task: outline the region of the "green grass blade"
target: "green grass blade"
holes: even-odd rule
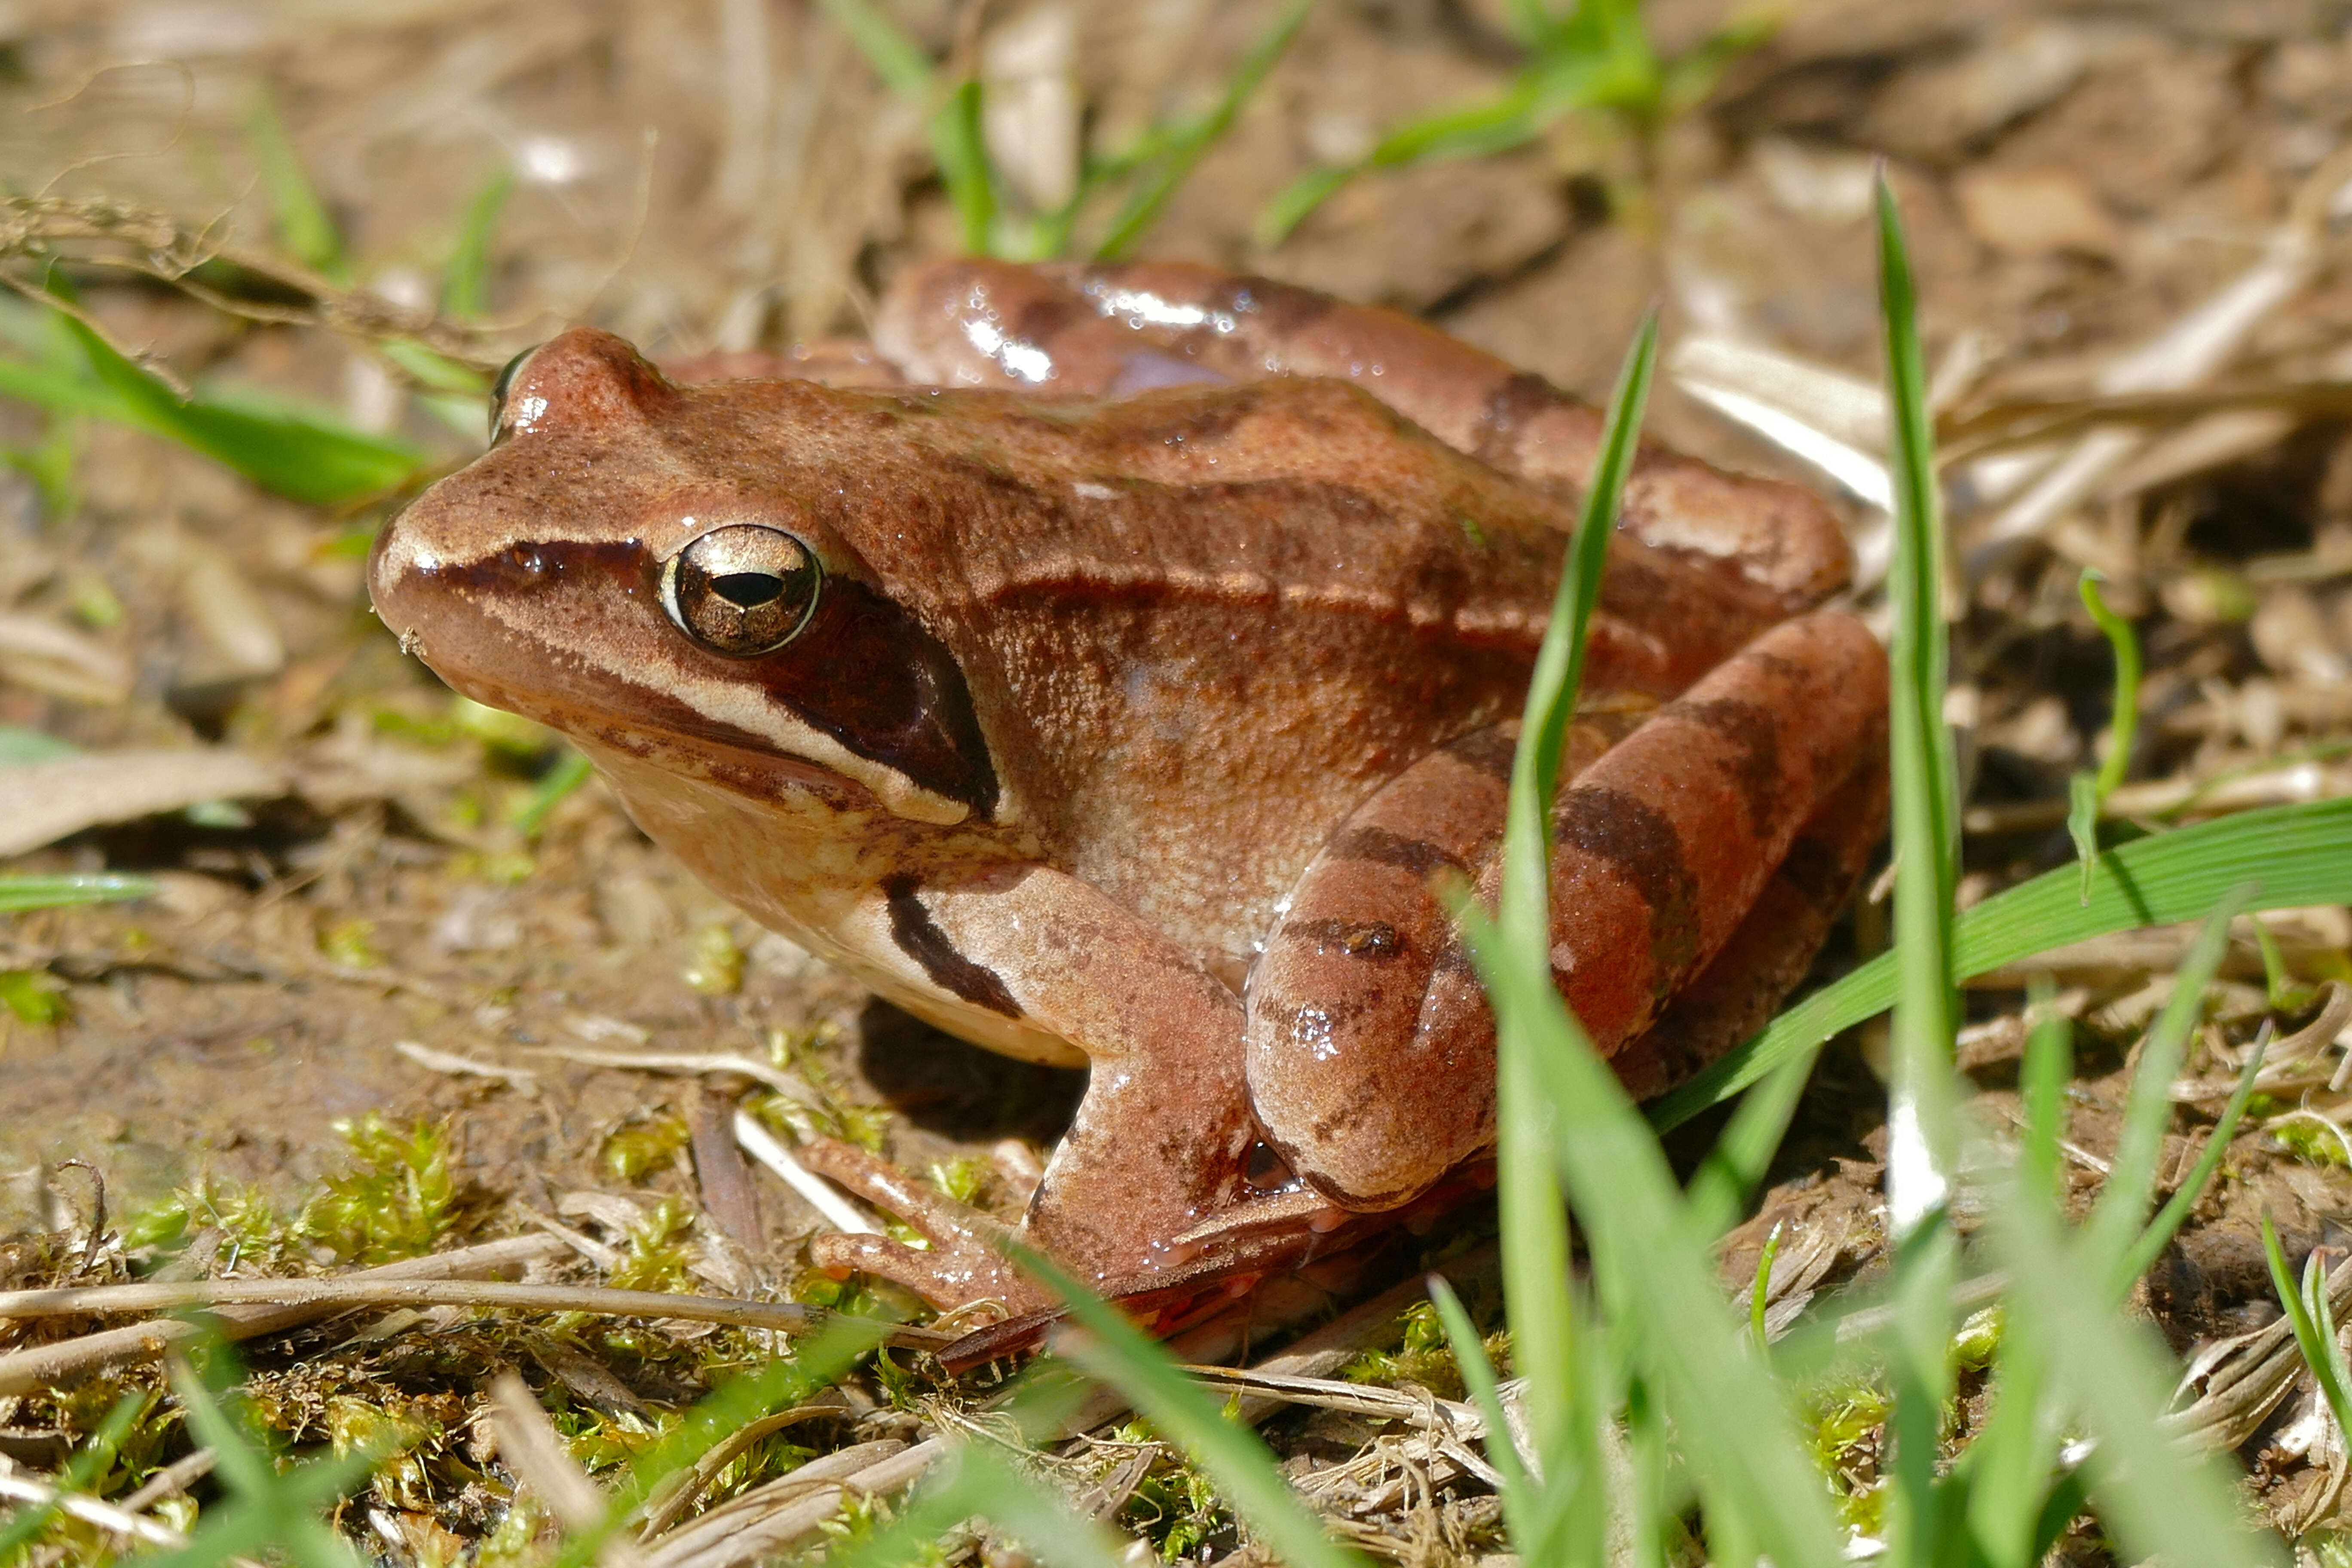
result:
[[[202,395],[184,401],[161,381],[126,358],[76,319],[59,318],[85,357],[92,379],[88,391],[66,394],[79,408],[179,442],[238,471],[267,489],[314,505],[340,505],[396,489],[420,474],[428,460],[422,451],[393,438],[369,436],[313,417],[250,412]],[[0,366],[0,394],[37,396],[64,391],[61,377],[28,377],[26,366]]]
[[[1535,836],[1536,855],[1519,858],[1521,907],[1530,914],[1548,913],[1549,858],[1546,819],[1557,787],[1560,759],[1579,694],[1586,651],[1586,630],[1598,598],[1618,502],[1636,454],[1640,426],[1654,373],[1658,337],[1657,313],[1652,310],[1641,322],[1608,406],[1601,453],[1593,470],[1575,538],[1556,592],[1551,621],[1531,677],[1513,779],[1514,826],[1524,824]],[[1524,933],[1525,940],[1549,952],[1549,921]],[[1509,919],[1511,889],[1507,879],[1503,918]]]
[[[962,248],[969,255],[993,255],[998,202],[995,177],[986,152],[982,125],[982,89],[976,78],[957,82],[933,117],[929,130],[934,155],[943,184],[959,216]]]
[[[1524,1555],[1529,1554],[1541,1531],[1537,1521],[1543,1498],[1529,1478],[1505,1415],[1496,1377],[1474,1321],[1447,1281],[1433,1273],[1427,1281],[1428,1296],[1439,1313],[1465,1388],[1486,1424],[1487,1460],[1502,1479],[1500,1499],[1511,1535]]]
[[[2097,788],[2102,797],[2117,788],[2126,777],[2136,737],[2142,669],[2141,653],[2132,625],[2107,606],[2097,587],[2102,576],[2095,570],[2085,570],[2079,580],[2079,594],[2092,619],[2109,642],[2116,668],[2109,750],[2096,774]]]
[[[21,1504],[15,1515],[0,1524],[0,1564],[16,1561],[18,1551],[33,1542],[62,1514],[62,1498],[86,1491],[111,1463],[135,1422],[146,1411],[150,1397],[144,1390],[129,1390],[121,1394],[95,1431],[75,1448],[56,1482],[56,1495],[42,1504]]]
[[[982,125],[982,86],[976,79],[965,79],[943,89],[938,68],[918,44],[868,0],[819,0],[825,13],[846,33],[887,89],[902,100],[929,111],[929,141],[941,182],[957,213],[962,249],[971,255],[992,254],[998,204],[995,176],[986,154]]]
[[[1291,44],[1315,0],[1294,0],[1250,50],[1209,112],[1185,128],[1129,195],[1096,252],[1098,260],[1114,260],[1124,257],[1158,219],[1169,201],[1205,153],[1227,133],[1237,116]]]
[[[1752,1283],[1748,1306],[1748,1326],[1752,1342],[1761,1354],[1769,1350],[1768,1312],[1770,1275],[1779,1252],[1783,1226],[1777,1222],[1760,1248]]]
[[[1517,1366],[1528,1381],[1528,1409],[1549,1489],[1577,1489],[1545,1510],[1567,1529],[1597,1520],[1606,1484],[1584,1435],[1596,1431],[1607,1392],[1592,1386],[1593,1341],[1573,1337],[1559,1191],[1564,1186],[1583,1219],[1603,1303],[1690,1453],[1713,1526],[1745,1535],[1789,1563],[1832,1561],[1835,1537],[1806,1462],[1759,1362],[1748,1354],[1712,1278],[1706,1241],[1690,1222],[1660,1148],[1552,984],[1549,955],[1548,824],[1561,749],[1580,675],[1583,635],[1655,357],[1654,321],[1637,338],[1613,398],[1604,444],[1533,676],[1511,785],[1497,919],[1467,903],[1456,914],[1496,1015],[1501,1108],[1498,1149],[1507,1289]],[[1558,1540],[1551,1528],[1519,1549],[1542,1552]],[[1536,1154],[1549,1158],[1557,1174],[1546,1177]]]
[[[443,271],[441,302],[443,313],[454,319],[468,321],[488,311],[492,236],[516,184],[511,167],[500,166],[470,201]]]
[[[138,410],[105,385],[82,374],[51,365],[0,358],[0,395],[33,405],[58,416],[89,416],[123,424],[141,424]]]
[[[2074,868],[2061,868],[1963,911],[1955,925],[1956,970],[1964,978],[2031,958],[2036,953],[2116,931],[2202,919],[2224,895],[2251,880],[2261,888],[2246,910],[2352,902],[2352,796],[2247,812],[2124,844],[2101,853],[2088,905],[2077,904]],[[1805,999],[1685,1086],[1653,1104],[1652,1120],[1670,1129],[1893,1004],[1895,989],[1895,958],[1885,953]]]
[[[1260,245],[1270,247],[1283,242],[1307,216],[1362,172],[1363,164],[1324,165],[1309,169],[1279,192],[1261,212],[1254,226],[1254,237]]]
[[[845,31],[887,88],[901,99],[921,107],[929,108],[935,89],[932,61],[913,39],[866,0],[819,0],[824,12]]]
[[[1889,647],[1892,818],[1895,865],[1893,953],[1899,984],[1892,1020],[1886,1199],[1895,1244],[1894,1351],[1887,1368],[1895,1400],[1887,1428],[1894,1444],[1888,1517],[1897,1562],[1930,1563],[1943,1512],[1937,1487],[1937,1437],[1952,1376],[1948,1347],[1959,1253],[1947,1211],[1958,1157],[1958,1087],[1952,1052],[1958,1011],[1952,934],[1958,844],[1954,759],[1943,715],[1949,657],[1943,613],[1941,510],[1911,267],[1895,196],[1883,174],[1877,183],[1879,267],[1893,429],[1894,548],[1887,589],[1893,616]]]
[[[1584,1225],[1597,1284],[1611,1323],[1632,1337],[1633,1360],[1681,1442],[1712,1529],[1729,1531],[1788,1564],[1838,1562],[1838,1542],[1822,1489],[1764,1367],[1744,1349],[1745,1335],[1713,1276],[1711,1238],[1694,1227],[1654,1135],[1566,1009],[1546,966],[1531,970],[1509,962],[1493,925],[1472,908],[1457,916],[1498,1016],[1528,1029],[1544,1094],[1552,1110],[1552,1150],[1561,1181]]]
[[[2124,782],[2136,736],[2142,658],[2131,624],[2107,607],[2097,587],[2102,576],[2094,569],[2084,569],[2079,580],[2079,594],[2094,622],[2109,641],[2116,668],[2111,742],[2107,754],[2097,773],[2079,772],[2070,778],[2070,808],[2066,823],[2082,870],[2083,899],[2087,902],[2093,866],[2097,853],[2097,820],[2106,796]]]
[[[2086,903],[2089,899],[2098,849],[2097,825],[2102,800],[2095,773],[2081,770],[2069,777],[2069,807],[2064,824],[2075,851],[2080,873],[2080,900]]]
[[[1490,155],[1521,147],[1540,134],[1544,123],[1538,115],[1538,88],[1535,76],[1528,75],[1500,98],[1445,110],[1410,121],[1384,134],[1360,167],[1380,169],[1406,167],[1423,162]]]
[[[1542,130],[1533,114],[1535,97],[1531,82],[1523,81],[1520,87],[1498,100],[1446,110],[1406,122],[1386,133],[1369,153],[1354,163],[1310,169],[1276,196],[1262,212],[1254,229],[1262,245],[1276,246],[1328,198],[1361,174],[1376,169],[1403,167],[1430,159],[1477,156],[1511,150],[1534,139]]]
[[[593,767],[585,755],[566,745],[556,761],[540,780],[514,819],[515,825],[526,837],[538,837],[556,807],[593,776]]]
[[[469,425],[478,432],[482,423],[481,404],[487,400],[491,380],[478,371],[413,341],[393,340],[380,345],[383,354],[424,386],[436,392],[465,395],[476,401]]]
[[[2143,1232],[2119,1268],[2118,1275],[2126,1289],[2151,1268],[2189,1215],[2220,1168],[2254,1091],[2256,1078],[2265,1058],[2270,1028],[2266,1022],[2235,1086],[2190,1173]]]
[[[1018,1540],[1040,1561],[1058,1568],[1118,1568],[1126,1562],[1124,1542],[1096,1521],[1073,1511],[1064,1500],[1041,1486],[1004,1457],[975,1442],[964,1445],[948,1460],[939,1479],[918,1494],[888,1528],[874,1536],[842,1561],[842,1568],[895,1568],[900,1564],[932,1562],[932,1542],[963,1520],[982,1516]]]
[[[2170,1089],[2182,1062],[2189,1035],[2201,1017],[2208,990],[2227,949],[2229,925],[2248,900],[2251,889],[2241,889],[2216,909],[2203,926],[2176,975],[2173,994],[2142,1046],[2130,1085],[2111,1167],[2085,1226],[2081,1246],[2087,1257],[2105,1260],[2111,1270],[2121,1267],[2144,1226],[2172,1107]],[[2131,1282],[2128,1277],[2113,1280],[2113,1299],[2119,1301]]]
[[[2266,1211],[2261,1222],[2266,1260],[2276,1292],[2304,1358],[2341,1432],[2352,1433],[2352,1371],[2347,1371],[2326,1298],[2326,1280],[2315,1258],[2307,1258],[2300,1289],[2291,1272],[2271,1217]]]
[[[1917,336],[1911,270],[1895,197],[1882,175],[1877,190],[1880,270],[1894,428],[1895,546],[1887,586],[1894,616],[1889,650],[1893,826],[1896,860],[1893,958],[1899,980],[1894,1016],[1888,1197],[1892,1222],[1899,1235],[1928,1220],[1945,1203],[1958,1152],[1951,1051],[1957,1007],[1952,929],[1958,853],[1958,825],[1949,738],[1942,717],[1948,658],[1942,605],[1943,542],[1923,357]]]
[[[344,284],[350,280],[341,236],[305,171],[287,132],[272,96],[266,89],[257,94],[247,121],[247,135],[281,242],[296,259],[332,283]]]
[[[2066,1121],[2066,1089],[2072,1078],[2073,1052],[2071,1021],[2054,1009],[2053,986],[2046,976],[2037,976],[2029,993],[2031,1008],[2042,1013],[2028,1038],[2021,1072],[2020,1087],[2024,1122],[2019,1162],[2021,1179],[2033,1193],[2054,1193]]]
[[[2051,1375],[2097,1440],[2086,1467],[2101,1521],[2123,1547],[2122,1561],[2161,1560],[2209,1568],[2278,1563],[2270,1542],[2241,1525],[2234,1492],[2218,1463],[2176,1446],[2159,1422],[2171,1379],[2163,1350],[2144,1325],[2117,1317],[2105,1290],[2105,1262],[2072,1256],[2061,1237],[2053,1204],[2036,1195],[2012,1190],[1995,1205],[1991,1240],[2011,1278],[2009,1332],[2033,1340]]]
[[[1802,1052],[1781,1062],[1741,1100],[1723,1131],[1693,1178],[1687,1194],[1696,1224],[1706,1234],[1719,1234],[1732,1226],[1761,1183],[1794,1115],[1810,1077],[1812,1056]]]
[[[1298,1499],[1281,1474],[1275,1457],[1254,1430],[1233,1421],[1185,1375],[1160,1344],[1048,1260],[1026,1248],[1013,1249],[1022,1267],[1053,1289],[1090,1338],[1060,1347],[1066,1357],[1126,1394],[1163,1436],[1183,1446],[1274,1554],[1293,1568],[1361,1568],[1362,1559],[1328,1540],[1319,1521]]]
[[[131,900],[154,896],[159,886],[152,878],[117,873],[72,873],[68,874],[16,874],[0,876],[0,914],[15,914],[47,909]]]
[[[1662,118],[1678,115],[1693,110],[1711,95],[1727,68],[1740,57],[1759,49],[1779,31],[1782,18],[1759,10],[1748,15],[1729,17],[1725,26],[1690,50],[1661,64],[1657,110]]]
[[[1549,981],[1549,814],[1558,785],[1560,755],[1580,684],[1585,637],[1625,476],[1629,472],[1657,355],[1655,313],[1643,322],[1628,354],[1611,402],[1601,451],[1576,534],[1564,559],[1550,620],[1531,676],[1510,787],[1496,926],[1511,964]],[[1531,1057],[1538,1043],[1527,1033],[1526,1015],[1498,1011],[1498,1201],[1507,1300],[1516,1365],[1528,1383],[1527,1409],[1539,1462],[1556,1471],[1571,1429],[1574,1313],[1569,1285],[1569,1225],[1552,1163],[1553,1127]]]

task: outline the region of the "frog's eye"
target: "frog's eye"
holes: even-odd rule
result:
[[[765,525],[738,524],[718,528],[696,539],[667,563],[662,578],[662,599],[672,620],[696,641],[716,652],[734,657],[752,657],[770,652],[789,641],[805,626],[817,603],[824,573],[816,556],[794,535]]]
[[[515,354],[499,370],[491,386],[488,414],[488,434],[493,442],[497,441],[503,432],[508,395],[517,374],[522,365],[537,350],[535,345]]]

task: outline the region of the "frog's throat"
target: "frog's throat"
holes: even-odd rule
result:
[[[927,942],[913,940],[888,876],[877,876],[876,858],[890,862],[896,854],[867,843],[854,817],[875,809],[871,799],[824,799],[813,790],[764,800],[719,780],[682,774],[664,762],[585,742],[583,746],[639,826],[728,900],[913,1016],[1002,1056],[1051,1066],[1084,1067],[1084,1051],[1031,1020],[999,985],[994,999],[956,989]],[[1007,852],[984,837],[950,833],[930,847],[941,861],[968,856],[972,866],[1004,861]]]

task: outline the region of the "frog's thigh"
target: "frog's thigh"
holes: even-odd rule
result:
[[[1874,746],[1846,784],[1829,795],[1800,833],[1748,913],[1716,957],[1667,1007],[1654,1026],[1629,1043],[1612,1061],[1635,1100],[1647,1100],[1679,1086],[1765,1025],[1809,971],[1830,926],[1854,889],[1885,829],[1888,782],[1883,747]]]
[[[1082,1048],[1091,1062],[1089,1083],[1072,1127],[1048,1164],[1026,1223],[1031,1238],[1066,1264],[1098,1281],[1126,1279],[1148,1269],[1154,1248],[1234,1195],[1255,1136],[1242,1072],[1242,1010],[1234,993],[1127,908],[1076,878],[1033,865],[915,893],[936,932],[963,959],[997,978],[1026,1019]]]
[[[1611,1056],[1641,1033],[1727,942],[1807,823],[1853,777],[1883,732],[1886,697],[1885,653],[1854,617],[1825,611],[1776,626],[1706,678],[1563,790],[1555,806],[1551,937],[1554,979],[1600,1049]],[[1486,1011],[1473,975],[1439,973],[1431,989],[1433,1018]],[[1498,882],[1497,868],[1486,868],[1481,891],[1491,900]]]
[[[1317,1188],[1351,1207],[1374,1210],[1405,1202],[1492,1138],[1494,1062],[1491,1020],[1482,1016],[1424,1026],[1425,997],[1438,971],[1464,962],[1436,888],[1445,876],[1475,879],[1502,829],[1516,727],[1478,731],[1415,763],[1353,813],[1303,874],[1251,975],[1246,1061],[1252,1101],[1267,1139]],[[1588,722],[1572,729],[1564,772],[1588,765],[1622,729]]]
[[[1253,977],[1247,1065],[1253,1099],[1267,1136],[1319,1190],[1353,1208],[1401,1204],[1492,1140],[1492,1014],[1426,881],[1433,869],[1466,869],[1492,900],[1508,750],[1479,759],[1463,743],[1417,764],[1360,810],[1308,872]],[[1851,616],[1819,614],[1770,631],[1587,767],[1574,752],[1565,761],[1553,887],[1555,976],[1603,1053],[1614,1054],[1642,1033],[1742,926],[1800,833],[1854,779],[1884,729],[1884,654]],[[1783,962],[1818,939],[1817,929],[1772,949]]]

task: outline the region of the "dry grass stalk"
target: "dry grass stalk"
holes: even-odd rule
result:
[[[0,1354],[0,1396],[27,1393],[49,1386],[70,1386],[101,1370],[158,1360],[171,1349],[215,1331],[234,1342],[278,1332],[341,1310],[332,1303],[279,1303],[268,1305],[225,1305],[215,1316],[216,1331],[186,1320],[142,1323]],[[482,1279],[561,1254],[563,1243],[552,1237],[532,1236],[514,1237],[387,1265],[345,1278],[352,1282]]]
[[[385,1279],[353,1276],[311,1279],[216,1279],[0,1292],[0,1318],[29,1319],[264,1304],[309,1307],[332,1311],[364,1306],[456,1306],[695,1321],[798,1334],[812,1332],[835,1320],[830,1311],[793,1302],[770,1302],[596,1287],[488,1281]],[[901,1326],[889,1330],[884,1342],[917,1348],[941,1345],[955,1337],[929,1328]]]

